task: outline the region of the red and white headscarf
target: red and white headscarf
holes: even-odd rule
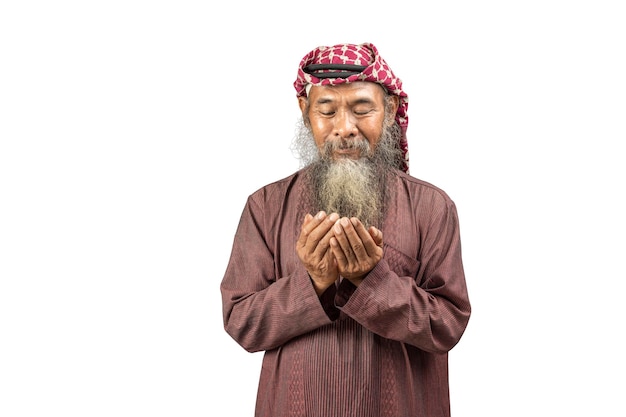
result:
[[[311,51],[301,60],[296,80],[294,84],[298,97],[307,95],[307,85],[317,86],[336,85],[359,81],[366,81],[378,83],[384,87],[388,93],[393,94],[399,97],[399,106],[395,118],[401,129],[400,147],[403,153],[404,159],[403,170],[408,173],[408,143],[406,137],[406,132],[408,125],[408,96],[402,89],[402,82],[391,70],[388,65],[379,54],[377,48],[371,43],[357,44],[340,44],[332,46],[320,46]]]

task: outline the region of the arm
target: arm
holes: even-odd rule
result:
[[[222,297],[224,326],[227,333],[243,347],[250,352],[272,349],[279,346],[293,338],[331,322],[322,306],[306,270],[299,263],[294,262],[293,270],[285,271],[283,276],[276,276],[282,272],[275,254],[285,257],[290,256],[276,239],[269,231],[274,228],[266,226],[276,219],[267,220],[270,210],[262,204],[263,198],[249,198],[244,209],[235,235],[230,259],[220,287]],[[284,245],[289,250],[293,248],[295,258],[294,242]]]
[[[391,265],[397,265],[408,260],[404,260],[405,255],[390,247],[386,247],[384,257],[366,276],[357,287],[345,279],[337,292],[336,302],[344,312],[373,332],[387,338],[407,343],[426,351],[435,352],[445,352],[450,350],[460,339],[469,320],[470,308],[462,263],[459,228],[455,206],[451,202],[440,210],[433,210],[436,214],[431,218],[422,240],[420,254],[417,260],[410,260],[419,266],[418,277],[398,274]]]

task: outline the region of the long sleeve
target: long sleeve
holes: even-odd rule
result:
[[[316,294],[306,270],[300,266],[295,250],[295,210],[285,206],[285,183],[278,184],[270,190],[262,190],[249,197],[242,214],[234,239],[231,256],[220,288],[222,293],[224,326],[227,333],[248,351],[268,350],[279,346],[293,338],[311,331],[330,322]]]
[[[429,352],[447,352],[459,341],[467,325],[471,311],[462,263],[459,224],[455,205],[445,194],[436,192],[428,196],[423,193],[416,209],[414,202],[412,210],[395,216],[396,230],[415,230],[418,238],[415,259],[390,245],[386,245],[384,258],[368,275],[356,290],[346,283],[339,289],[337,298],[343,312],[371,331],[384,337],[409,344]],[[415,222],[422,225],[415,228],[410,225]]]

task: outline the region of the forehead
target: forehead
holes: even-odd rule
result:
[[[332,85],[323,86],[312,86],[308,95],[310,102],[315,102],[319,100],[329,101],[341,100],[345,100],[349,101],[356,100],[360,101],[367,100],[375,102],[384,100],[385,93],[383,87],[377,83],[362,81],[357,82],[347,83],[331,86]]]

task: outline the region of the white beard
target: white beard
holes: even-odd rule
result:
[[[355,217],[360,219],[366,226],[373,225],[379,226],[383,202],[381,184],[377,178],[375,166],[367,159],[354,160],[350,159],[338,159],[326,164],[318,171],[319,181],[315,181],[314,190],[319,206],[328,213],[337,212],[340,216]]]
[[[333,149],[343,144],[326,142],[323,149],[318,149],[309,129],[302,122],[292,145],[292,150],[299,154],[302,166],[306,168],[305,174],[308,182],[310,193],[308,197],[313,210],[323,210],[329,213],[335,212],[344,217],[358,217],[365,226],[372,225],[381,228],[385,210],[385,202],[389,199],[386,181],[388,172],[399,167],[402,156],[397,146],[399,127],[386,130],[372,153],[368,142],[359,142],[350,144],[360,149],[362,157],[357,160],[347,158],[333,159]]]

